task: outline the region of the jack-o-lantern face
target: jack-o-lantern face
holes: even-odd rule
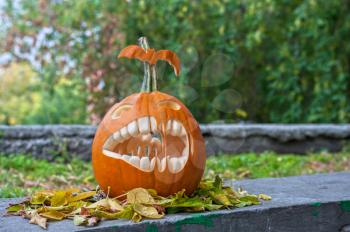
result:
[[[205,163],[205,144],[198,125],[189,110],[179,100],[174,97],[158,91],[151,91],[131,95],[113,106],[104,117],[96,133],[93,145],[92,155],[94,171],[97,181],[105,191],[109,190],[111,196],[118,196],[133,188],[139,187],[155,189],[161,195],[169,195],[184,189],[190,194],[197,186],[203,174]]]

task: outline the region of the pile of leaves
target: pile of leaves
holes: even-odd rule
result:
[[[19,203],[10,205],[7,209],[7,215],[16,215],[29,219],[29,223],[36,224],[46,229],[48,220],[59,221],[65,219],[73,219],[75,225],[95,226],[100,220],[122,219],[126,219],[138,222],[145,218],[150,219],[157,219],[161,218],[166,214],[181,212],[193,212],[208,211],[260,204],[260,200],[271,200],[270,196],[263,194],[256,195],[250,194],[241,189],[235,190],[230,187],[223,185],[222,179],[216,176],[214,180],[202,180],[197,189],[191,196],[187,196],[184,190],[168,197],[160,197],[155,190],[151,189],[136,188],[118,197],[111,198],[101,190],[91,191],[82,191],[77,188],[73,188],[62,190],[43,190],[35,192],[32,196]]]

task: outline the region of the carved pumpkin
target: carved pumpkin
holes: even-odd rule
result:
[[[166,196],[185,189],[186,193],[190,194],[195,190],[203,174],[206,158],[204,141],[198,124],[184,104],[173,96],[157,91],[155,65],[158,59],[167,60],[174,68],[177,75],[180,70],[180,61],[174,52],[163,50],[156,52],[148,47],[146,38],[142,37],[140,41],[141,47],[134,45],[129,46],[122,50],[119,57],[136,58],[144,61],[145,71],[144,81],[140,92],[127,97],[120,102],[115,104],[106,114],[98,127],[94,140],[92,150],[92,162],[95,176],[102,190],[109,191],[111,196],[119,196],[136,187],[150,188],[154,189],[161,195]]]

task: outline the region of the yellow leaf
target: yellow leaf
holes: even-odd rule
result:
[[[116,212],[114,211],[119,211],[123,210],[123,208],[116,199],[108,199],[109,209],[110,207],[111,211]]]
[[[77,194],[77,195],[70,198],[68,202],[73,202],[78,201],[89,198],[95,195],[97,193],[94,191],[88,191],[90,192],[85,192]]]
[[[62,206],[68,203],[67,196],[67,192],[63,191],[56,191],[52,198],[51,199],[51,206]]]
[[[40,216],[44,216],[43,217],[55,220],[61,220],[65,218],[65,214],[57,211],[47,211],[49,212],[41,213]]]
[[[142,220],[142,216],[139,214],[135,212],[132,217],[131,220],[135,222],[140,222]]]
[[[139,203],[146,204],[155,204],[155,202],[153,198],[147,190],[142,188],[137,188],[133,189],[127,193],[127,202],[131,204]]]
[[[264,200],[266,200],[267,201],[272,199],[272,197],[268,195],[264,194],[258,194],[258,198]]]
[[[30,219],[29,223],[32,224],[36,224],[45,229],[47,228],[47,219],[43,217],[41,217],[36,211],[34,212],[30,215]]]
[[[232,204],[229,199],[226,195],[222,193],[218,193],[210,192],[210,194],[213,198],[213,199],[217,204],[221,204],[227,206],[233,205]]]
[[[141,204],[136,203],[133,207],[135,212],[136,212],[141,215],[147,218],[156,219],[162,218],[164,216],[163,214],[159,214],[156,208],[152,206],[145,206]]]
[[[103,207],[111,210],[112,211],[119,211],[123,210],[123,208],[116,199],[105,198],[105,199],[100,200],[86,207],[86,208],[91,209],[93,209],[99,207]]]
[[[31,198],[30,202],[31,204],[35,204],[40,205],[44,203],[46,199],[48,199],[49,196],[44,194],[38,193],[34,194]]]

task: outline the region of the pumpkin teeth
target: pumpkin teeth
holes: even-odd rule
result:
[[[176,140],[175,143],[166,144],[162,144],[163,139],[157,128],[157,123],[155,118],[146,116],[133,121],[119,130],[113,133],[106,141],[103,147],[103,154],[114,159],[120,159],[143,171],[153,171],[157,165],[158,172],[163,172],[167,170],[172,173],[176,173],[182,170],[186,164],[189,156],[189,137],[185,128],[182,123],[176,120],[168,120],[163,127],[165,131],[162,135]],[[181,146],[182,151],[178,151],[179,147],[177,144],[182,142],[184,144],[179,146]]]

